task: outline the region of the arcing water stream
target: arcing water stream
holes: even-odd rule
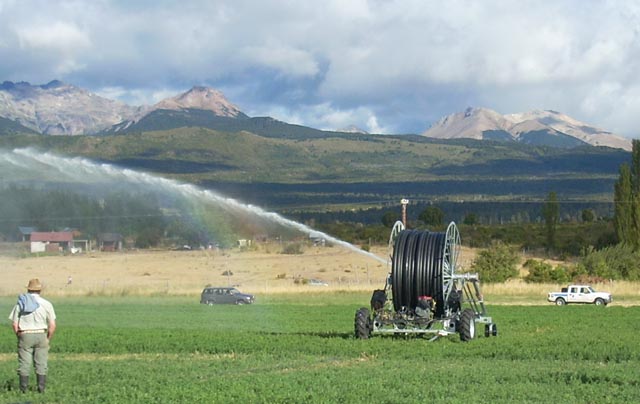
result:
[[[64,180],[81,184],[97,180],[107,182],[106,187],[116,184],[126,184],[140,188],[144,188],[179,195],[193,201],[212,203],[226,210],[237,212],[250,217],[257,218],[295,230],[308,235],[319,235],[327,241],[386,264],[386,260],[359,248],[349,243],[313,229],[305,225],[283,217],[275,213],[266,211],[256,206],[243,204],[231,198],[225,197],[212,191],[203,189],[196,186],[128,169],[119,168],[109,164],[99,164],[83,158],[67,158],[48,153],[41,153],[31,149],[15,149],[11,151],[0,151],[0,181],[6,182],[18,175],[26,177],[26,181],[39,180],[59,181]]]

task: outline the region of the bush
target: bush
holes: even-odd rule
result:
[[[506,245],[498,242],[493,244],[489,249],[480,252],[472,264],[472,270],[479,273],[481,281],[489,283],[494,283],[503,282],[509,279],[516,277],[518,273],[517,265],[519,261],[519,258],[513,249]]]
[[[294,255],[298,255],[303,254],[303,248],[301,243],[290,243],[292,244],[287,244],[282,250],[282,254]]]
[[[622,279],[635,281],[640,280],[640,252],[634,252],[632,247],[626,246],[620,244],[618,245],[604,248],[598,251],[589,249],[578,265],[582,272],[590,276],[608,279]]]
[[[524,278],[527,283],[566,283],[570,281],[572,277],[572,273],[567,267],[560,265],[554,267],[550,264],[539,260],[530,259],[525,262],[524,267],[529,271],[528,275]]]

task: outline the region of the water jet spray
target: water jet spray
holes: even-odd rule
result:
[[[204,189],[194,185],[108,164],[94,162],[88,159],[78,157],[66,158],[48,152],[42,153],[30,148],[7,151],[0,151],[0,165],[4,176],[12,176],[19,174],[26,177],[26,181],[61,180],[74,181],[81,184],[86,183],[87,179],[106,178],[115,183],[122,182],[140,187],[147,187],[155,191],[161,190],[208,203],[213,203],[228,211],[256,217],[308,235],[319,235],[327,241],[385,264],[387,260],[344,241],[277,214],[249,204],[244,204],[232,198],[226,197],[210,190]]]

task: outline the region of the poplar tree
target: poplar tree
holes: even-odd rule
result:
[[[619,172],[619,177],[614,186],[614,224],[617,237],[619,242],[625,245],[631,245],[631,237],[633,225],[632,214],[632,190],[631,171],[628,164],[625,163],[621,165]]]
[[[619,171],[619,177],[614,186],[614,222],[616,234],[620,243],[631,247],[636,251],[640,249],[640,140],[634,139],[632,142],[632,165],[630,166],[626,163],[622,164]]]

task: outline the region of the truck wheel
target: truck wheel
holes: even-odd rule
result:
[[[605,303],[603,299],[599,298],[597,298],[596,300],[595,298],[594,304],[597,306],[605,305]]]
[[[460,317],[460,323],[459,327],[460,339],[463,341],[469,341],[475,338],[475,312],[471,309],[464,309]]]
[[[359,339],[368,339],[371,334],[371,322],[369,314],[369,310],[366,308],[361,308],[356,311],[354,326],[355,330],[355,337]]]
[[[562,298],[557,298],[559,299],[556,299],[555,303],[557,306],[561,306],[566,305],[566,301]]]
[[[237,300],[236,303],[236,305],[243,305],[246,303],[242,300]]]

